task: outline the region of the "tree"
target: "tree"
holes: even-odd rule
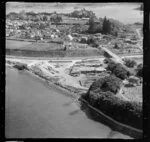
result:
[[[117,43],[115,43],[114,47],[115,49],[119,49],[119,47]]]
[[[67,49],[66,44],[64,47],[64,51],[68,50]]]
[[[20,24],[19,29],[24,30],[26,29],[26,26],[25,25],[21,25]]]
[[[49,20],[48,19],[47,16],[43,16],[42,20],[45,21]]]
[[[95,32],[95,28],[96,24],[95,26],[94,16],[92,15],[89,19],[89,27],[88,31],[91,33],[94,33]]]
[[[40,40],[40,38],[37,34],[34,38],[36,41],[37,43],[37,40]]]
[[[109,91],[115,94],[117,93],[117,92],[120,88],[121,83],[121,79],[120,79],[117,77],[113,75],[109,75],[111,76],[102,77],[104,78],[99,79],[92,84],[89,89],[89,91],[93,91],[96,92],[93,90],[100,89],[99,91],[105,92]]]
[[[109,34],[111,30],[111,23],[110,22],[106,17],[105,15],[103,22],[103,29],[102,30],[104,34]]]
[[[58,23],[62,21],[62,17],[56,14],[54,15],[50,18],[50,22],[51,21],[57,24]]]
[[[115,34],[116,38],[118,36],[118,32],[116,30]]]
[[[143,64],[139,64],[137,67],[136,71],[136,75],[139,77],[143,77]]]
[[[123,80],[127,78],[130,74],[130,72],[125,69],[122,65],[123,64],[112,62],[114,61],[112,61],[108,63],[107,70],[111,71],[115,76]]]
[[[19,14],[14,12],[10,12],[10,13],[6,15],[6,19],[7,18],[11,20],[14,20],[18,18],[19,16]]]
[[[136,61],[129,59],[125,59],[124,61],[126,66],[130,68],[132,68],[137,64]]]
[[[25,20],[26,16],[26,14],[24,10],[23,10],[18,14],[20,19]]]

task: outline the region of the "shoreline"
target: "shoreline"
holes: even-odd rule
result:
[[[115,130],[123,133],[135,138],[140,139],[141,139],[143,134],[143,130],[139,129],[133,127],[117,121],[118,120],[113,119],[112,117],[107,115],[100,110],[99,110],[96,108],[90,105],[85,99],[81,98],[80,99],[81,103],[82,102],[87,106],[93,111],[102,117],[103,121],[111,128]]]
[[[20,71],[26,72],[33,76],[34,77],[35,77],[41,81],[45,84],[45,82],[47,86],[50,87],[50,86],[55,87],[53,88],[59,91],[63,91],[61,93],[65,94],[70,97],[76,99],[78,99],[78,97],[80,94],[72,92],[67,89],[65,89],[65,87],[60,86],[62,85],[56,85],[58,84],[49,81],[44,78],[43,78],[38,75],[34,73],[30,70],[22,70]],[[19,70],[15,68],[11,65],[7,64],[6,67],[13,69],[16,69],[18,72]]]
[[[66,88],[68,87],[64,85],[64,86],[58,83],[52,82],[54,81],[50,81],[45,77],[47,76],[41,76],[43,75],[34,72],[29,68],[28,67],[25,69],[21,71],[25,72],[23,71],[27,72],[33,76],[39,79],[40,80],[49,87],[51,86],[55,88],[56,90],[61,91],[61,94],[65,95],[72,98],[74,102],[77,102],[81,104],[83,101],[79,98],[81,98],[81,94],[85,93],[83,92],[79,92],[79,93],[72,91],[69,89],[68,88],[70,87]],[[111,124],[109,123],[114,123],[113,126],[114,124],[116,125],[115,121],[116,122],[118,122],[120,124],[124,125],[128,126],[127,125],[119,122],[115,120],[110,116],[107,117],[109,118],[105,117],[109,120],[105,120],[110,122],[107,123]],[[6,63],[6,68],[7,66],[12,68],[15,69],[15,67],[14,68],[15,63],[12,64]],[[102,113],[101,115],[103,115],[102,117],[108,116],[107,115]],[[118,129],[117,128],[119,126],[115,126],[116,128],[116,130],[118,130],[120,133],[120,129]],[[129,130],[132,131],[133,131],[133,133],[136,133],[136,130]],[[92,106],[90,107],[92,111],[94,111]],[[108,125],[111,129],[113,127],[110,127],[112,125]],[[130,135],[132,132],[129,132]],[[143,133],[141,132],[143,131],[139,132],[139,133]],[[140,135],[142,134],[138,134],[136,135]],[[111,121],[114,120],[115,122]],[[18,69],[16,69],[16,70],[20,70]],[[121,128],[122,131],[123,128]],[[27,64],[26,62],[25,64]],[[90,105],[89,103],[88,105]],[[96,109],[95,107],[94,109]],[[97,111],[99,111],[98,109]],[[132,129],[132,127],[130,128]]]
[[[142,130],[140,130],[119,122],[113,119],[112,117],[105,114],[101,111],[95,108],[89,104],[86,100],[82,99],[80,95],[82,94],[80,94],[74,93],[69,91],[69,90],[63,88],[58,85],[55,84],[55,83],[48,81],[45,79],[33,73],[31,72],[33,71],[25,70],[20,70],[22,71],[30,74],[31,76],[36,77],[37,80],[38,78],[40,82],[41,80],[44,85],[47,85],[48,89],[50,87],[52,87],[57,91],[61,91],[61,94],[71,98],[73,99],[73,102],[81,104],[83,103],[88,107],[95,113],[99,115],[98,117],[99,117],[105,121],[103,122],[107,124],[106,125],[112,129],[112,130],[117,131],[132,137],[135,138],[141,138],[142,132]],[[6,67],[10,68],[15,69],[13,66],[7,64]],[[17,68],[16,70],[18,70]]]

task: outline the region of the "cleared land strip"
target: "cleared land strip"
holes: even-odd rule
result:
[[[96,56],[82,57],[50,57],[52,58],[48,57],[26,57],[20,56],[6,55],[6,58],[16,58],[20,59],[35,60],[75,60],[80,59],[78,60],[83,59],[95,59],[99,58],[104,59],[104,56]],[[125,57],[136,58],[141,58],[144,56],[142,54],[136,55],[130,55],[124,54],[126,55],[121,54],[123,55],[119,55],[123,58]]]
[[[52,58],[48,57],[28,57],[18,56],[6,55],[6,58],[16,58],[20,59],[35,60],[75,60],[80,59],[78,60],[82,59],[86,59],[101,58],[105,58],[102,56],[96,56],[82,57],[50,57]]]

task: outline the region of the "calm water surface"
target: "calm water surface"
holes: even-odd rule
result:
[[[84,112],[80,108],[79,104],[75,103],[72,98],[68,97],[63,93],[59,90],[51,86],[49,87],[43,84],[43,81],[41,81],[37,78],[26,72],[21,72],[14,69],[6,68],[6,113],[5,120],[6,124],[5,130],[7,138],[48,138],[56,137],[55,138],[61,137],[80,138],[84,137],[89,138],[131,138],[120,133],[112,131],[110,128],[100,123],[88,118]]]

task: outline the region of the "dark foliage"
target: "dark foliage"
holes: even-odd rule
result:
[[[62,21],[62,17],[56,14],[52,16],[51,15],[50,21],[56,23],[58,23]]]
[[[95,39],[91,36],[89,39],[88,37],[87,44],[89,44],[90,46],[97,47],[99,46],[98,40]]]
[[[137,64],[136,61],[129,59],[125,59],[124,62],[125,60],[125,65],[130,68],[132,68]]]
[[[125,101],[117,97],[115,94],[120,87],[120,84],[121,80],[116,77],[111,75],[112,76],[105,77],[94,82],[90,87],[88,92],[82,96],[85,100],[89,102],[89,104],[103,112],[109,116],[122,123],[124,123],[128,125],[130,125],[136,128],[142,129],[142,116],[143,118],[142,111],[142,103],[135,102],[131,102]]]
[[[94,20],[95,19],[94,16],[91,16],[89,20],[89,27],[88,32],[91,33],[95,33],[97,29],[96,24]]]
[[[21,70],[27,69],[27,65],[22,63],[16,63],[14,66],[14,68],[18,68],[16,69]]]
[[[143,64],[139,64],[137,67],[136,71],[136,75],[139,77],[143,77]]]
[[[91,11],[89,11],[85,9],[80,9],[82,10],[76,10],[66,16],[68,16],[78,18],[90,18],[92,14],[93,15],[95,16],[93,17],[96,17],[94,13]]]
[[[114,48],[115,49],[119,49],[119,47],[117,43],[115,43]]]
[[[103,33],[105,34],[109,34],[111,29],[111,24],[109,20],[107,19],[105,18],[107,17],[104,17],[103,24]]]
[[[120,63],[116,63],[112,61],[108,63],[107,70],[110,70],[114,75],[115,73],[115,76],[123,80],[125,79],[130,75],[129,71],[126,70]]]
[[[99,79],[92,84],[89,89],[89,91],[93,91],[94,89],[94,93],[96,91],[100,92],[98,91],[102,91],[104,92],[109,91],[115,94],[116,94],[119,89],[120,89],[121,81],[121,80],[113,75],[109,75],[111,76],[107,76],[103,78]]]

